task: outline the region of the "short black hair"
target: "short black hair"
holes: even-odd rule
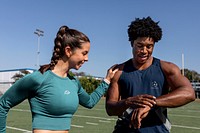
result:
[[[147,18],[141,18],[143,19],[137,18],[133,21],[131,23],[129,26],[128,31],[129,41],[133,42],[135,40],[139,37],[150,37],[154,39],[154,42],[159,42],[157,41],[161,40],[162,36],[162,30],[158,24],[160,22],[156,22],[151,19],[152,18],[148,16]]]

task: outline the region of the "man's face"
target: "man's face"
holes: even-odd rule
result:
[[[148,37],[139,37],[135,40],[134,41],[133,43],[132,41],[132,51],[135,61],[136,61],[140,64],[142,64],[146,63],[149,58],[152,55],[154,46],[155,43],[153,39]]]

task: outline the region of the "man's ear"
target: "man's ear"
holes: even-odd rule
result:
[[[70,46],[66,46],[65,49],[65,53],[68,58],[71,56],[72,52],[72,50]]]

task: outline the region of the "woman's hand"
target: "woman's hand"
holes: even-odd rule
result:
[[[119,64],[116,64],[114,65],[107,70],[107,74],[105,78],[108,82],[110,82],[114,76],[117,71],[119,70],[118,65]]]

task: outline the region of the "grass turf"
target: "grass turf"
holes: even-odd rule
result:
[[[72,124],[70,132],[73,133],[94,133],[92,132],[99,133],[112,133],[117,117],[111,117],[106,114],[105,107],[105,99],[102,98],[98,104],[92,109],[87,109],[81,106],[79,107],[72,120]],[[197,100],[193,102],[181,107],[168,109],[168,113],[170,120],[172,124],[172,128],[171,133],[199,133],[200,131],[200,115],[199,117],[200,109],[200,100]],[[29,106],[27,101],[24,101],[9,111],[9,112],[7,120],[7,133],[26,133],[31,130],[31,114],[29,110]]]

